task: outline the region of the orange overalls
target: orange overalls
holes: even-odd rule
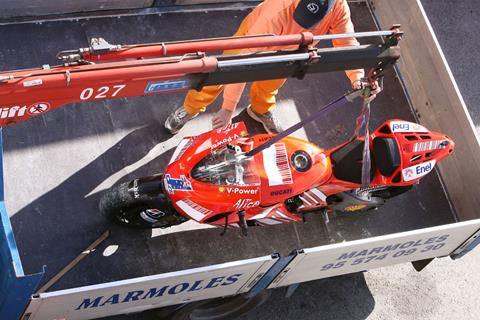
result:
[[[294,21],[293,14],[297,5],[300,0],[266,0],[258,6],[244,19],[234,36],[238,36],[262,34],[272,34],[281,35],[296,34],[307,31],[311,32],[315,35],[350,33],[354,33],[354,28],[350,18],[350,11],[346,0],[337,0],[331,11],[313,29],[307,30],[303,28]],[[187,93],[184,104],[185,111],[192,115],[203,112],[217,97],[224,89],[224,101],[222,108],[233,111],[236,107],[246,85],[246,83],[208,86],[199,91],[191,90]],[[275,97],[280,87],[285,83],[286,79],[276,79],[274,80],[256,81],[252,83],[250,94],[252,109],[259,114],[263,114],[274,109],[276,102]],[[277,47],[225,51],[224,54],[234,54],[258,51],[286,49],[295,49],[295,46],[281,48]],[[362,78],[365,72],[361,69],[347,70],[346,73],[352,83]],[[359,44],[355,38],[333,40],[333,46],[354,46]]]

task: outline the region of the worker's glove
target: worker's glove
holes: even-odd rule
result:
[[[360,80],[356,80],[352,85],[354,90],[363,90],[362,93],[365,103],[368,103],[375,99],[377,94],[381,92],[382,90],[381,86],[379,84],[376,80],[373,84],[367,81]]]
[[[213,129],[223,128],[232,122],[231,121],[233,115],[233,111],[228,110],[224,109],[220,109],[215,115],[212,120],[212,125]]]

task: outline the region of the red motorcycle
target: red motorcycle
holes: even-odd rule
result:
[[[354,138],[332,149],[324,150],[314,144],[297,138],[264,134],[249,136],[244,123],[234,123],[223,129],[210,131],[195,137],[185,137],[177,147],[164,174],[137,179],[112,188],[105,193],[100,202],[100,209],[110,220],[126,226],[145,228],[164,228],[179,224],[191,219],[204,224],[240,227],[246,235],[248,226],[271,225],[302,221],[303,214],[312,211],[360,212],[375,209],[381,206],[389,199],[407,191],[423,177],[433,170],[437,163],[454,151],[454,142],[446,135],[430,131],[418,124],[400,120],[388,120],[368,136]],[[368,173],[368,187],[362,182],[362,171]],[[370,152],[369,161],[365,163],[365,150]],[[369,149],[363,147],[368,142]]]

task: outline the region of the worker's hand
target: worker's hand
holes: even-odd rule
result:
[[[357,80],[352,85],[354,90],[359,90],[363,89],[362,95],[365,101],[366,102],[370,102],[376,98],[376,95],[382,91],[382,89],[379,84],[376,80],[373,85],[367,82],[361,81],[362,80]]]
[[[212,120],[212,125],[213,129],[223,128],[232,122],[231,121],[233,115],[233,111],[228,110],[224,109],[220,109],[215,115]]]

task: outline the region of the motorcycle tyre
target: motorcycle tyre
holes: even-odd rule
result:
[[[165,209],[168,205],[164,195],[156,196],[152,196],[145,194],[140,194],[136,199],[129,190],[130,181],[111,188],[104,193],[99,202],[99,211],[109,220],[120,225],[132,228],[148,229],[155,228],[166,228],[183,222],[187,220],[175,212],[174,208]],[[158,210],[164,214],[161,219],[154,223],[148,221],[141,217],[141,212],[145,214],[146,210],[153,210]]]

